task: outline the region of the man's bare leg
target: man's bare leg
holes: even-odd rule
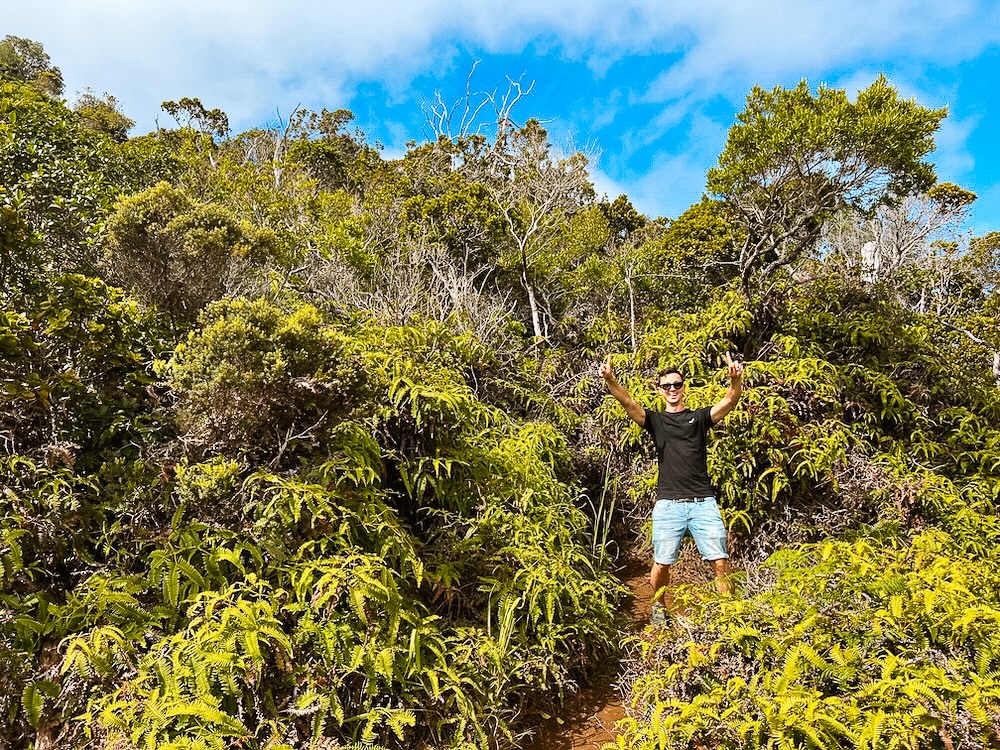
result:
[[[729,577],[730,571],[729,559],[724,558],[710,561],[715,577],[715,585],[720,594],[731,595],[734,589],[731,581]]]
[[[672,596],[668,596],[668,590],[670,579],[670,566],[661,564],[654,562],[650,574],[650,579],[654,592],[654,603],[658,603],[662,605],[669,611],[673,603]]]

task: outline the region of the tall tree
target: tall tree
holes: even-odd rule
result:
[[[498,206],[509,239],[513,247],[510,263],[517,272],[529,306],[533,334],[537,337],[547,337],[548,327],[538,293],[541,274],[547,252],[552,250],[566,221],[595,196],[587,169],[588,159],[580,152],[561,158],[554,153],[546,131],[538,120],[530,119],[522,128],[509,132],[501,130],[488,158],[483,163],[486,172],[479,177]]]
[[[17,213],[19,223],[34,239],[7,249],[11,254],[0,259],[0,282],[9,285],[43,270],[93,270],[90,244],[95,226],[110,206],[123,181],[122,152],[116,146],[87,128],[62,103],[51,99],[26,82],[0,82],[0,166],[0,205]]]
[[[288,156],[292,161],[302,163],[325,190],[343,189],[358,192],[380,160],[378,150],[382,147],[376,143],[374,147],[367,144],[364,133],[359,129],[349,132],[346,127],[354,120],[354,114],[348,109],[324,110],[318,113],[299,109],[290,117],[285,136],[288,140]]]
[[[127,140],[129,130],[134,126],[135,122],[122,113],[118,100],[113,96],[105,92],[102,97],[97,96],[91,89],[87,88],[78,97],[73,106],[73,110],[79,115],[86,126],[98,132],[104,133],[117,142],[122,143]]]
[[[122,200],[106,222],[104,270],[108,277],[166,314],[174,325],[190,323],[205,305],[232,290],[253,289],[252,263],[269,255],[273,242],[273,231],[255,229],[217,204],[201,203],[165,182]]]
[[[744,237],[737,256],[741,290],[748,299],[759,299],[769,290],[776,273],[792,264],[818,244],[825,220],[847,207],[864,213],[891,199],[925,192],[936,181],[934,169],[924,158],[934,147],[933,137],[946,110],[928,109],[911,100],[903,100],[885,78],[881,76],[852,102],[844,91],[820,86],[814,96],[805,80],[791,90],[778,87],[768,91],[756,86],[747,98],[746,109],[737,117],[717,166],[708,172],[708,189],[727,203],[732,223]]]
[[[64,84],[60,69],[52,65],[49,57],[41,43],[8,34],[0,43],[0,77],[28,83],[38,90],[53,98],[58,97],[63,93]]]

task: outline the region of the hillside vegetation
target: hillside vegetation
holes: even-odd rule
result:
[[[930,158],[943,113],[904,99],[881,77],[851,100],[842,90],[801,86],[750,92],[700,201],[674,220],[642,216],[625,197],[596,196],[584,153],[560,153],[535,118],[518,125],[509,98],[480,101],[497,119],[491,135],[439,114],[435,136],[392,161],[355,129],[348,110],[298,111],[277,124],[233,134],[225,114],[191,98],[162,105],[176,125],[134,138],[113,96],[61,100],[62,78],[38,44],[8,36],[0,45],[0,707],[0,748],[250,748],[513,748],[608,658],[622,658],[629,711],[618,746],[623,748],[1000,748],[1000,354],[1000,233],[970,238],[962,222],[975,194],[937,179]],[[726,599],[696,585],[681,588],[677,624],[626,639],[617,611],[625,590],[615,576],[626,549],[644,549],[655,474],[648,445],[595,375],[606,356],[639,402],[656,407],[651,377],[670,364],[689,374],[691,406],[713,403],[724,393],[722,358],[730,351],[746,363],[746,394],[711,442],[708,467],[718,483],[738,573],[738,595]]]

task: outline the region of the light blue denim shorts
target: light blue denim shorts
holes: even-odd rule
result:
[[[690,532],[703,559],[709,561],[728,558],[727,543],[727,532],[715,497],[708,497],[695,502],[683,502],[666,499],[657,499],[652,516],[652,536],[655,562],[662,565],[669,565],[677,562],[682,541],[686,532]]]

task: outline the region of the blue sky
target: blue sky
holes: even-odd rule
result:
[[[63,73],[69,100],[86,87],[114,95],[136,124],[133,136],[172,121],[158,109],[162,101],[191,95],[228,113],[234,132],[274,122],[296,108],[350,108],[369,140],[382,142],[386,158],[401,155],[408,140],[424,140],[430,132],[421,107],[438,93],[449,103],[461,99],[474,62],[473,88],[505,92],[508,76],[534,88],[514,109],[514,119],[542,118],[558,147],[593,152],[592,175],[599,192],[613,198],[624,192],[644,214],[674,217],[702,196],[706,170],[716,162],[728,130],[753,84],[793,86],[802,78],[855,92],[884,72],[901,93],[927,106],[949,108],[932,157],[940,176],[978,193],[970,227],[977,235],[1000,227],[1000,96],[996,91],[1000,64],[1000,2],[980,0],[818,0],[613,0],[397,1],[329,2],[242,0],[32,0],[0,0],[0,32],[38,40]]]

